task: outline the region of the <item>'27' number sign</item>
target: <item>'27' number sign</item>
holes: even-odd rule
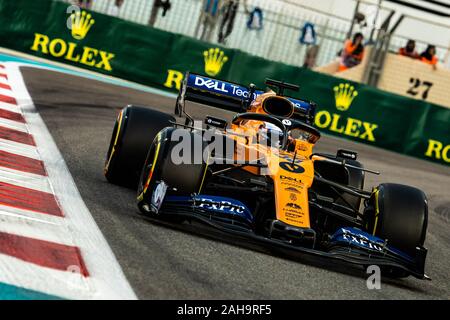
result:
[[[423,100],[426,100],[428,96],[430,90],[433,85],[434,84],[428,81],[422,81],[418,78],[410,78],[410,81],[409,81],[411,85],[408,91],[406,93],[415,97],[420,93]]]

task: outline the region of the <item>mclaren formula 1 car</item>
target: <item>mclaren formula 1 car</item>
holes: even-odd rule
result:
[[[174,223],[197,221],[235,236],[302,254],[307,253],[363,266],[378,265],[384,274],[394,277],[412,276],[427,280],[424,270],[427,251],[424,247],[427,225],[427,199],[423,192],[411,186],[388,183],[380,184],[369,191],[363,190],[365,173],[376,173],[363,167],[357,160],[356,152],[340,149],[334,154],[314,153],[313,148],[322,135],[313,125],[316,106],[313,102],[296,99],[284,95],[285,90],[298,90],[298,86],[268,79],[266,83],[273,90],[259,91],[252,85],[246,86],[187,73],[175,105],[175,115],[185,120],[177,122],[174,116],[143,107],[128,106],[121,110],[114,127],[104,171],[109,182],[137,189],[137,205],[143,214]],[[205,115],[213,107],[236,112],[232,120],[209,116],[197,122],[186,110],[186,100],[203,104]]]

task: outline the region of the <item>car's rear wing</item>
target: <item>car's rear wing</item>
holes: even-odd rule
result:
[[[212,106],[223,109],[235,112],[242,112],[246,111],[246,104],[248,100],[253,101],[256,97],[265,92],[260,90],[252,90],[249,88],[236,83],[211,78],[188,72],[182,84],[177,101],[175,112],[178,116],[186,115],[184,111],[185,102],[190,101]],[[286,96],[294,105],[294,113],[293,118],[312,124],[315,116],[315,105],[314,103]]]

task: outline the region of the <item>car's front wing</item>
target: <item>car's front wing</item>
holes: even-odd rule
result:
[[[175,202],[165,201],[159,213],[161,215],[182,216],[188,220],[200,222],[221,232],[268,249],[276,249],[281,253],[291,256],[300,254],[301,255],[305,254],[344,262],[365,267],[372,265],[376,265],[382,268],[388,268],[400,270],[417,278],[422,279],[431,279],[425,275],[424,268],[427,250],[424,248],[417,248],[417,252],[416,257],[412,258],[391,247],[385,246],[376,250],[370,250],[361,246],[357,246],[351,241],[342,242],[342,234],[349,235],[345,232],[351,232],[353,228],[343,228],[338,230],[336,241],[330,241],[329,243],[321,245],[322,250],[295,245],[284,241],[259,235],[254,232],[241,218],[236,219],[236,214],[227,219],[226,216],[220,216],[209,210],[205,210],[193,205],[191,201],[183,202],[177,201]]]

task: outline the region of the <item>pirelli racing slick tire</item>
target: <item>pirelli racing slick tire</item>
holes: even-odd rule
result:
[[[149,147],[157,133],[163,128],[174,125],[170,122],[175,122],[175,118],[170,115],[157,111],[146,108],[134,106],[126,106],[119,114],[114,127],[109,148],[107,153],[104,171],[105,176],[108,181],[112,183],[136,189],[138,184],[140,175]]]
[[[382,239],[386,239],[388,244],[415,258],[416,247],[421,247],[424,245],[428,221],[428,208],[426,196],[421,190],[410,186],[389,183],[379,185],[375,190],[364,213],[366,221],[367,231]],[[395,269],[393,270],[384,270],[384,273],[392,277],[400,277],[407,276],[407,273]]]
[[[138,188],[138,206],[142,214],[150,214],[158,212],[166,194],[188,196],[201,193],[207,170],[207,165],[204,157],[199,158],[198,155],[205,151],[206,145],[201,135],[185,129],[165,128],[156,136],[149,150],[141,175]],[[180,142],[185,142],[185,139],[189,139],[188,144],[183,144],[191,146],[188,151],[183,150],[180,154]],[[172,140],[172,136],[175,130],[179,134],[182,129],[183,138]],[[184,160],[180,163],[181,159],[176,159],[177,155],[182,155]],[[195,147],[200,145],[202,151],[195,150]],[[184,152],[189,152],[189,154],[184,154]],[[161,198],[157,197],[161,194]]]

